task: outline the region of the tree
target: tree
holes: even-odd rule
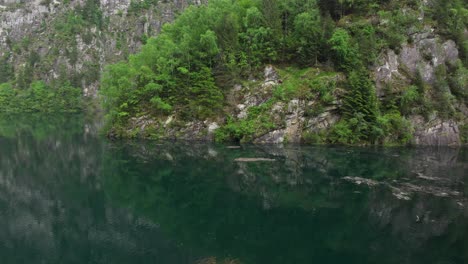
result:
[[[9,54],[3,55],[5,56],[0,57],[0,83],[5,83],[11,81],[14,75],[13,73],[13,69],[10,63],[8,62],[9,58]]]
[[[344,70],[348,71],[352,71],[353,69],[361,67],[357,49],[356,45],[352,42],[352,38],[346,30],[341,28],[335,30],[332,36],[328,42],[331,46],[331,48],[334,54],[333,55],[334,60],[338,67]]]
[[[299,59],[302,64],[308,65],[312,64],[315,65],[317,64],[320,51],[323,42],[321,26],[320,15],[317,9],[311,11],[302,13],[296,16],[294,23],[294,30],[295,38],[297,42],[297,51]]]
[[[205,119],[210,117],[222,109],[223,101],[223,94],[216,85],[212,76],[211,70],[207,67],[203,67],[200,71],[191,73],[190,75],[191,79],[191,86],[190,90],[192,98],[190,101],[190,109],[195,113],[195,117],[201,119]]]

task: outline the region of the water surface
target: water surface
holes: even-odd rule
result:
[[[12,116],[0,118],[0,263],[236,263],[468,263],[468,150],[464,148],[367,148],[300,146],[243,146],[235,149],[225,145],[179,142],[109,141],[97,135],[95,127],[80,116]],[[271,161],[237,162],[237,158],[267,158]]]

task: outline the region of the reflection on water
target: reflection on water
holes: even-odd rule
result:
[[[95,135],[96,129],[77,116],[52,118],[30,117],[0,117],[0,259],[5,263],[267,263],[468,263],[468,203],[466,182],[468,177],[468,149],[442,148],[359,148],[288,146],[244,146],[237,148],[199,143],[109,142]],[[239,162],[236,158],[267,158],[275,161]]]

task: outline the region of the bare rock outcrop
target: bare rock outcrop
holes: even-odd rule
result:
[[[417,117],[412,120],[415,127],[417,128],[414,135],[413,143],[417,145],[440,146],[457,146],[461,145],[460,134],[459,130],[458,125],[455,121],[451,120],[446,121],[438,120],[434,120],[426,124],[421,117]]]
[[[406,87],[415,75],[420,75],[423,81],[432,84],[435,80],[435,71],[437,66],[446,64],[451,65],[455,64],[459,57],[459,53],[456,43],[452,40],[442,40],[439,36],[434,33],[434,29],[430,29],[426,28],[423,32],[416,33],[411,36],[412,43],[403,44],[398,54],[393,50],[388,50],[380,55],[380,62],[374,70],[374,77],[376,84],[376,91],[378,96],[381,97],[385,95],[385,89],[389,87],[391,91],[400,90]]]

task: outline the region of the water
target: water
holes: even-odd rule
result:
[[[0,263],[198,263],[203,264],[232,263],[468,263],[468,149],[459,148],[364,148],[297,146],[243,146],[239,149],[226,146],[197,143],[170,142],[164,143],[138,141],[112,142],[96,135],[94,127],[78,116],[56,117],[0,117]],[[247,157],[267,158],[275,161],[239,162],[234,160]]]

